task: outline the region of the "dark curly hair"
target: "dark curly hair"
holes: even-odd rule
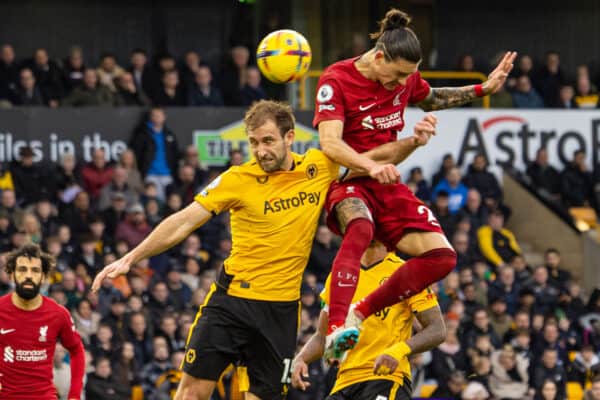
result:
[[[51,255],[42,251],[38,245],[34,244],[27,244],[13,251],[8,254],[5,270],[8,274],[13,274],[15,270],[18,257],[36,258],[40,259],[42,264],[42,271],[46,277],[55,265],[55,258]]]

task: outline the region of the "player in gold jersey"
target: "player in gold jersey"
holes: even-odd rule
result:
[[[407,357],[411,354],[426,351],[442,343],[445,338],[445,324],[435,295],[429,288],[401,302],[380,311],[364,321],[362,325],[360,340],[354,349],[346,354],[346,358],[341,362],[335,385],[327,400],[371,400],[376,399],[407,400],[411,398],[410,364]],[[402,268],[404,262],[392,253],[387,253],[385,246],[378,242],[373,242],[361,259],[361,269],[355,299],[359,299],[375,290],[381,284],[398,268]],[[307,364],[323,356],[327,329],[329,294],[328,290],[331,276],[329,276],[321,296],[325,304],[320,316],[318,331],[309,340],[293,361],[292,386],[304,390],[309,384],[302,379],[308,376]],[[417,318],[423,329],[413,336],[413,315]]]
[[[290,152],[294,137],[294,118],[290,106],[270,101],[260,101],[249,108],[244,120],[253,159],[242,165],[229,168],[196,196],[193,203],[161,222],[142,243],[120,259],[104,268],[95,279],[92,288],[97,291],[103,279],[127,273],[132,265],[141,260],[169,249],[205,223],[214,215],[229,210],[231,214],[232,250],[217,281],[206,298],[189,333],[181,383],[175,398],[200,400],[209,399],[222,372],[230,364],[246,366],[249,380],[249,391],[245,398],[270,400],[285,397],[297,334],[301,280],[310,252],[319,217],[330,183],[338,177],[340,168],[316,148],[302,155]],[[382,164],[378,173],[391,179],[398,174],[394,166],[405,158],[420,145],[425,144],[435,128],[435,117],[429,116],[415,126],[415,136],[381,146],[367,155]]]

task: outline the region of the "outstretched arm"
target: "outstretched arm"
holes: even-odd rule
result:
[[[324,352],[328,320],[328,311],[322,310],[319,317],[318,328],[294,359],[292,363],[292,386],[297,389],[306,390],[311,384],[304,380],[308,377],[308,364],[309,364],[321,358]]]
[[[477,85],[473,85],[457,87],[432,88],[429,94],[424,100],[417,104],[423,111],[432,111],[455,107],[465,104],[482,95],[488,95],[496,93],[504,84],[509,74],[513,67],[513,63],[517,54],[516,52],[507,52],[496,68],[490,74],[487,81],[481,83],[481,94],[475,90]]]
[[[97,291],[105,278],[113,278],[119,275],[126,274],[129,270],[130,266],[144,259],[160,253],[172,247],[182,241],[192,232],[208,221],[211,217],[211,213],[200,204],[196,202],[193,202],[185,208],[162,221],[141,243],[120,259],[105,267],[96,277],[92,285],[92,290]]]

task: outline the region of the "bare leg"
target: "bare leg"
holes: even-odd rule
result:
[[[209,400],[216,385],[216,381],[213,381],[195,378],[184,372],[182,374],[182,379],[179,385],[175,396],[175,400]]]

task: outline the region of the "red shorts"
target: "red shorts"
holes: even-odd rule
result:
[[[334,233],[341,235],[337,222],[334,208],[338,203],[347,198],[359,198],[366,204],[372,215],[375,223],[375,238],[384,244],[390,251],[396,248],[397,244],[407,230],[416,230],[420,231],[444,233],[438,221],[428,207],[412,193],[408,187],[403,184],[383,185],[370,178],[360,178],[340,183],[335,182],[330,186],[325,205],[328,226]]]

